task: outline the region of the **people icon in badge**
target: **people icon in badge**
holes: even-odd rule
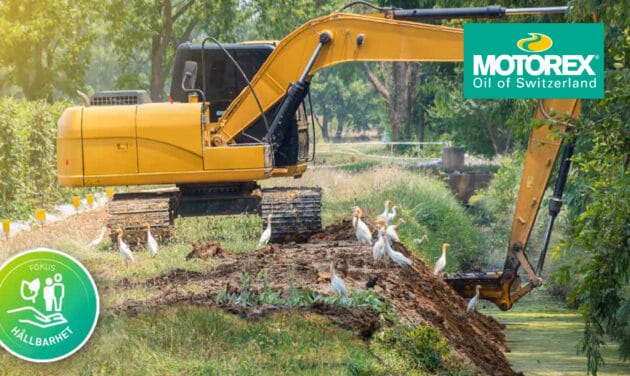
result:
[[[43,290],[43,295],[45,303],[45,307],[46,311],[50,312],[54,309],[55,312],[60,312],[62,308],[63,299],[65,294],[65,286],[61,283],[62,279],[62,275],[57,272],[52,279],[51,277],[46,278],[45,283],[46,285]],[[53,278],[55,282],[53,285]]]

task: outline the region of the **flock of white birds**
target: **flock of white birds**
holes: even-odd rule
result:
[[[120,228],[116,230],[117,235],[117,240],[118,248],[124,264],[128,267],[130,263],[135,263],[135,259],[129,246],[123,239],[124,231]],[[147,249],[151,256],[155,257],[157,255],[159,248],[158,243],[152,234],[150,224],[145,223],[147,239],[146,243],[147,245]],[[108,228],[103,227],[97,238],[88,244],[89,249],[94,249],[103,242]]]
[[[376,217],[377,233],[377,238],[373,245],[372,233],[366,223],[362,220],[363,212],[361,208],[357,206],[353,207],[352,223],[357,239],[360,244],[371,245],[373,258],[378,261],[388,258],[396,264],[403,266],[411,266],[413,261],[401,253],[393,249],[392,242],[400,242],[398,231],[399,226],[405,223],[405,219],[399,218],[396,224],[391,224],[397,216],[397,206],[392,206],[390,200],[384,201],[384,211]],[[334,272],[334,262],[331,261],[331,286],[333,291],[339,295],[346,297],[347,291],[342,279]],[[442,249],[442,255],[437,261],[434,267],[434,275],[438,275],[443,272],[446,267],[446,251],[450,244],[443,242]],[[476,286],[476,294],[470,301],[467,308],[468,312],[475,312],[479,301],[479,290],[481,286]],[[429,238],[426,233],[421,239],[413,239],[415,244],[419,245]]]
[[[399,226],[405,223],[405,219],[399,218],[396,224],[392,224],[397,214],[397,206],[391,206],[391,201],[387,199],[384,203],[384,211],[376,217],[377,230],[377,240],[373,243],[372,233],[366,223],[362,220],[363,212],[361,208],[357,206],[352,207],[352,224],[358,242],[363,245],[372,246],[372,253],[374,260],[379,261],[387,258],[396,264],[402,266],[411,266],[413,261],[401,253],[393,249],[392,242],[400,242],[398,231]],[[135,259],[129,246],[123,240],[124,231],[120,227],[117,231],[117,238],[118,248],[123,261],[128,268],[130,262],[135,264]],[[343,281],[335,272],[334,260],[330,261],[331,287],[334,293],[345,298],[349,295]],[[158,254],[158,244],[151,232],[151,225],[146,223],[147,248],[152,257]],[[259,240],[259,248],[265,245],[271,240],[273,214],[269,214],[267,218],[267,225]],[[438,275],[446,268],[446,248],[451,244],[443,243],[442,248],[442,254],[434,266],[434,275]],[[479,290],[482,286],[476,286],[476,294],[468,303],[467,312],[475,312],[479,301]],[[104,239],[107,229],[103,227],[98,237],[89,243],[88,247],[94,250]],[[415,244],[421,245],[429,237],[425,234],[422,238],[413,240]]]

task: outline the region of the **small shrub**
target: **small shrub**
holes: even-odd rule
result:
[[[400,373],[405,373],[413,371],[424,371],[434,373],[443,368],[443,362],[450,353],[450,349],[445,339],[438,330],[429,326],[421,326],[414,327],[406,326],[400,326],[384,330],[378,333],[373,340],[374,352],[383,362],[382,367],[389,370],[395,374]]]

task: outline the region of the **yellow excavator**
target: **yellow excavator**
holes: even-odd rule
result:
[[[459,62],[463,61],[463,30],[419,21],[449,18],[492,18],[521,14],[563,13],[568,7],[507,9],[497,5],[479,8],[415,9],[378,8],[375,14],[357,14],[340,11],[309,21],[278,42],[252,42],[224,45],[209,37],[200,44],[183,43],[176,52],[169,103],[150,103],[143,91],[105,92],[84,99],[84,105],[66,109],[58,122],[57,155],[58,180],[61,185],[76,187],[171,184],[174,188],[117,193],[109,205],[109,229],[124,228],[128,234],[139,233],[147,222],[168,238],[176,217],[229,214],[256,213],[265,218],[273,212],[274,240],[293,239],[321,229],[321,207],[320,190],[316,188],[261,189],[256,182],[273,177],[301,177],[313,156],[309,151],[314,129],[310,131],[307,122],[309,83],[317,71],[339,63],[360,61]],[[570,164],[573,145],[565,145],[553,198],[543,248],[535,270],[524,251],[562,142],[557,132],[568,130],[580,111],[579,100],[550,99],[539,101],[535,118],[547,121],[549,125],[535,128],[530,139],[504,269],[496,272],[450,274],[445,280],[464,297],[474,296],[476,285],[481,285],[481,297],[491,301],[504,310],[510,309],[518,299],[541,283],[540,275],[553,222],[562,202],[562,192]],[[521,266],[530,281],[522,286],[518,273]]]

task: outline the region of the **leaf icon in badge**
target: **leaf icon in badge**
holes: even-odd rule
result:
[[[39,278],[37,278],[32,281],[22,281],[20,291],[22,299],[26,300],[30,300],[31,302],[35,303],[35,299],[36,299],[40,289],[41,285]],[[29,290],[28,292],[25,290]]]

